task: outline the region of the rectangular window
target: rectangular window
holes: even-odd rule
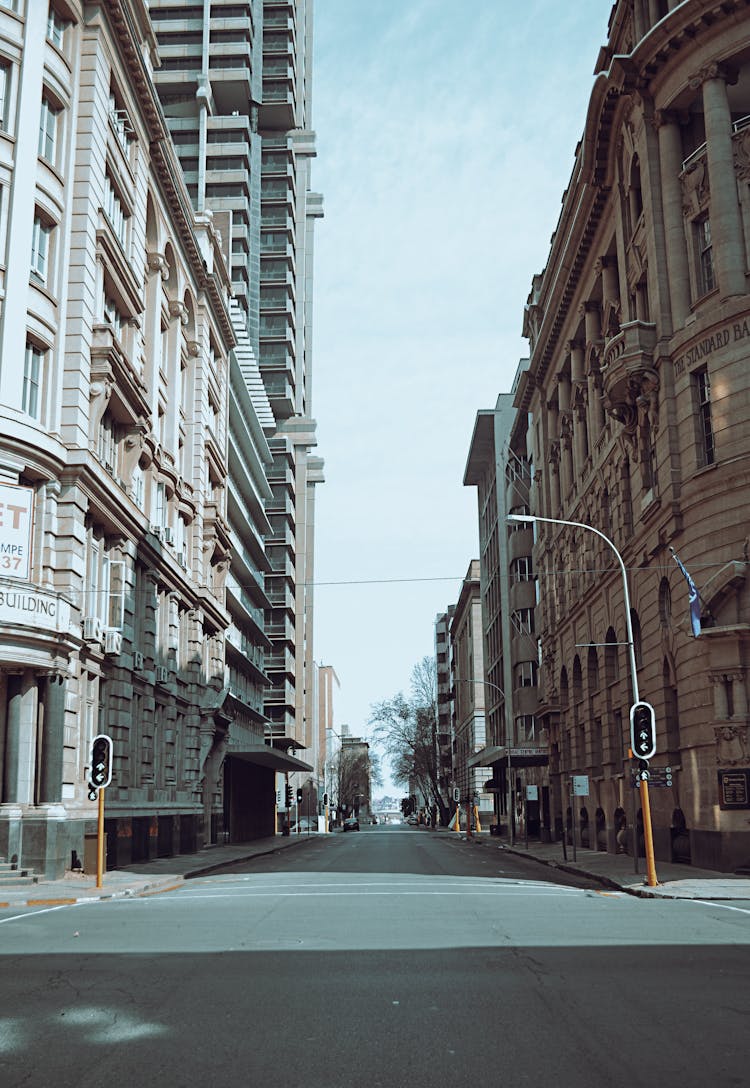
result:
[[[530,557],[523,557],[513,560],[511,566],[511,583],[514,584],[521,582],[528,581],[533,579],[533,574],[532,561]]]
[[[44,352],[35,345],[27,342],[25,351],[24,372],[22,394],[22,410],[35,419],[39,419],[41,407],[41,385],[44,367]]]
[[[112,476],[115,472],[116,464],[118,431],[117,424],[109,412],[105,412],[99,427],[98,456],[105,468]]]
[[[10,92],[10,76],[11,70],[9,64],[4,62],[0,64],[0,129],[3,131],[8,131]]]
[[[58,50],[63,50],[64,37],[67,21],[55,10],[53,5],[50,5],[48,15],[46,36],[48,41],[52,43]]]
[[[46,94],[42,99],[38,148],[38,155],[54,165],[56,161],[58,120],[61,110],[53,104]]]
[[[52,226],[42,221],[40,216],[36,215],[34,220],[32,236],[32,248],[30,266],[32,274],[44,284],[47,283],[49,268],[50,238],[52,233]]]
[[[707,216],[697,222],[696,226],[697,234],[699,291],[701,295],[707,294],[714,289],[716,285],[713,256],[710,220]]]
[[[536,686],[537,680],[537,666],[535,661],[526,661],[520,663],[516,668],[516,687],[531,687]]]
[[[104,211],[117,236],[123,248],[127,250],[127,240],[128,218],[119,196],[115,190],[111,179],[108,174],[105,179],[105,192]]]
[[[127,157],[129,157],[130,151],[130,143],[134,137],[133,130],[126,110],[122,109],[119,105],[114,91],[111,91],[109,101],[109,114],[111,124],[121,148]]]
[[[715,449],[711,410],[710,380],[707,368],[703,368],[692,375],[697,412],[698,436],[700,447],[701,464],[705,466],[715,463]]]
[[[524,608],[513,611],[511,617],[513,626],[518,633],[522,635],[528,635],[534,633],[534,610],[529,608]]]

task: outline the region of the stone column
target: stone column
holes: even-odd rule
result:
[[[66,681],[62,675],[50,675],[46,682],[46,692],[44,700],[43,739],[39,799],[41,804],[59,803],[62,798],[62,785]]]
[[[4,775],[4,801],[8,803],[33,804],[34,796],[36,757],[36,718],[38,701],[36,679],[32,670],[26,670],[22,676],[12,676],[8,677],[7,724]]]
[[[550,448],[549,464],[550,468],[549,481],[550,505],[549,516],[556,517],[560,510],[560,495],[559,464],[560,456],[559,443],[553,442]]]
[[[671,114],[662,113],[657,116],[662,194],[662,203],[668,272],[670,304],[672,313],[672,326],[674,330],[682,328],[690,312],[690,285],[689,268],[682,203],[682,192],[679,178],[682,168],[682,151],[680,127]]]
[[[728,99],[725,74],[717,64],[709,64],[690,80],[691,87],[695,88],[702,85],[710,189],[711,229],[714,261],[721,297],[745,293],[745,263],[742,225],[733,155],[731,114]]]

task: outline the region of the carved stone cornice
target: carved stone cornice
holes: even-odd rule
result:
[[[702,87],[705,82],[718,79],[730,84],[737,83],[738,73],[737,69],[731,66],[722,64],[714,61],[703,65],[696,73],[689,77],[688,83],[691,90],[696,90]]]

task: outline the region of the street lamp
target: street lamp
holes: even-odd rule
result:
[[[616,556],[622,576],[625,605],[625,610],[633,699],[633,707],[640,703],[635,652],[627,574],[622,556],[614,544],[604,533],[590,525],[574,521],[524,514],[508,514],[507,521],[530,523],[549,523],[577,528],[591,532],[601,538],[610,548]],[[644,829],[644,841],[646,856],[648,886],[655,887],[658,883],[655,868],[653,842],[647,779],[641,776],[640,789]],[[637,852],[637,840],[634,829],[635,848]]]

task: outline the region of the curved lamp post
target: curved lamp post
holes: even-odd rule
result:
[[[625,604],[625,610],[633,699],[634,705],[640,702],[638,683],[627,574],[623,559],[615,545],[604,533],[585,523],[533,515],[517,514],[508,514],[507,521],[530,523],[547,523],[578,528],[595,534],[607,544],[616,556],[622,576]],[[658,883],[655,868],[652,830],[647,780],[641,776],[640,789],[644,828],[644,840],[647,868],[647,884],[654,888]],[[637,839],[634,828],[634,847],[637,852]]]

